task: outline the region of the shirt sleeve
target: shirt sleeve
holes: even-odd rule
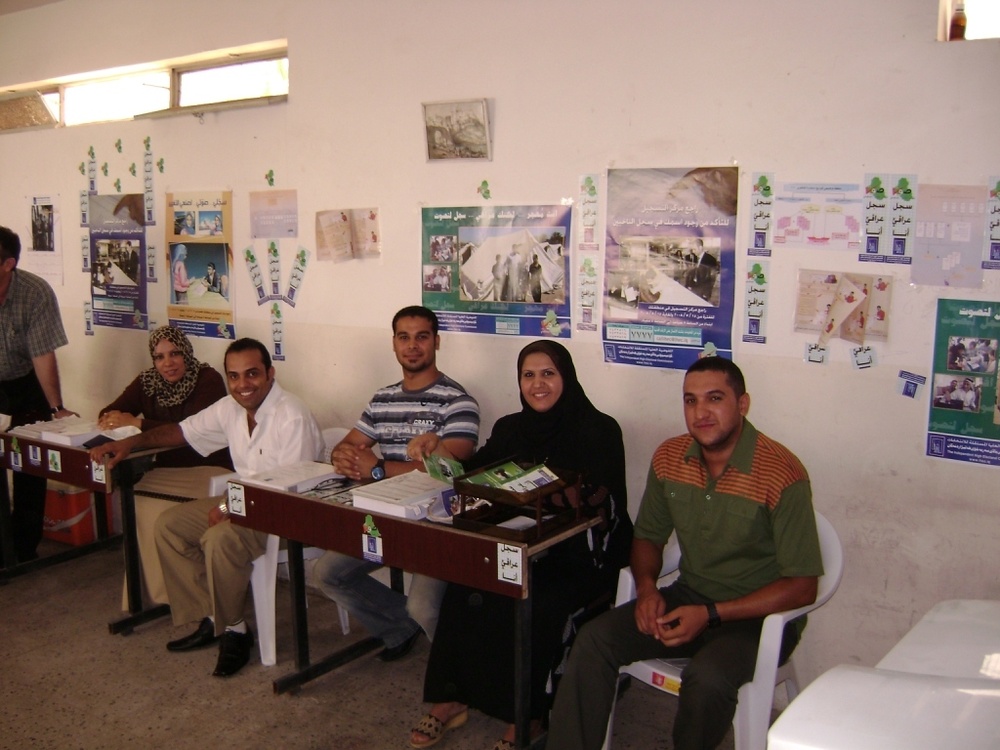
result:
[[[53,352],[58,348],[67,344],[68,340],[62,323],[60,313],[55,295],[52,289],[46,284],[35,297],[35,308],[30,315],[26,335],[26,342],[28,354],[31,359]]]
[[[183,420],[180,424],[181,429],[188,444],[202,456],[207,456],[212,453],[227,447],[229,443],[226,432],[226,427],[223,421],[220,403],[217,400],[215,404]]]
[[[137,416],[143,413],[143,409],[141,399],[142,389],[140,377],[136,377],[115,400],[100,410],[99,416],[111,411],[116,411],[125,412]]]
[[[479,406],[475,399],[466,394],[455,399],[449,403],[445,413],[444,423],[440,435],[442,439],[464,439],[471,440],[474,446],[478,442],[480,422]]]
[[[772,522],[778,567],[781,577],[809,576],[818,576],[823,574],[823,566],[811,497],[811,486],[808,480],[802,480],[794,483],[785,488],[777,505],[772,514]]]

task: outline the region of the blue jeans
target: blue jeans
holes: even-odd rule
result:
[[[316,563],[313,574],[315,585],[329,598],[348,609],[372,635],[379,638],[390,648],[401,644],[421,629],[432,639],[436,628],[440,605],[447,583],[414,573],[408,597],[368,575],[382,566],[378,564],[333,551],[327,551]]]

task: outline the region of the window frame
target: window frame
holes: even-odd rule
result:
[[[191,114],[199,116],[207,112],[273,105],[288,102],[288,94],[272,95],[229,100],[225,99],[189,106],[180,106],[182,78],[187,73],[224,68],[247,63],[274,60],[288,60],[288,40],[282,39],[209,52],[162,62],[135,65],[84,74],[78,74],[35,83],[8,87],[0,99],[14,99],[58,93],[59,105],[55,123],[33,124],[0,130],[0,134],[30,130],[75,127],[92,124],[159,118]],[[65,93],[67,88],[156,72],[169,73],[169,104],[165,108],[122,118],[92,121],[69,125],[65,121],[66,106]]]

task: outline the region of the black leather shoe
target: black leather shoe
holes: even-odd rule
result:
[[[254,642],[254,634],[248,626],[246,634],[233,631],[225,631],[220,639],[219,658],[212,676],[227,677],[233,675],[248,663]]]
[[[378,654],[378,658],[384,662],[389,662],[397,660],[408,654],[423,631],[419,629],[400,644],[392,647],[386,647]]]
[[[213,644],[219,638],[214,634],[215,626],[207,616],[200,623],[197,629],[189,635],[167,643],[167,649],[170,651],[179,652],[199,649]]]

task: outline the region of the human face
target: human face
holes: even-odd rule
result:
[[[539,352],[533,352],[524,358],[519,375],[520,390],[525,402],[534,410],[541,413],[549,411],[559,401],[564,389],[564,379],[549,355]]]
[[[11,280],[16,263],[13,258],[3,258],[0,262],[0,290],[5,290]]]
[[[227,382],[231,396],[252,416],[253,416],[270,391],[274,381],[274,368],[265,368],[259,351],[253,349],[245,351],[231,352],[227,355],[225,363]]]
[[[436,357],[436,352],[440,344],[439,336],[434,334],[431,322],[423,317],[400,317],[396,323],[393,339],[393,349],[397,360],[404,370],[414,374],[421,373],[435,367]]]
[[[742,428],[742,420],[748,411],[750,400],[746,393],[738,397],[722,372],[710,371],[700,371],[687,374],[684,381],[683,394],[685,420],[688,430],[704,451],[731,451],[738,439]]]
[[[155,368],[164,380],[171,384],[177,383],[186,374],[186,364],[182,352],[177,345],[167,339],[163,339],[154,346],[152,358]]]

